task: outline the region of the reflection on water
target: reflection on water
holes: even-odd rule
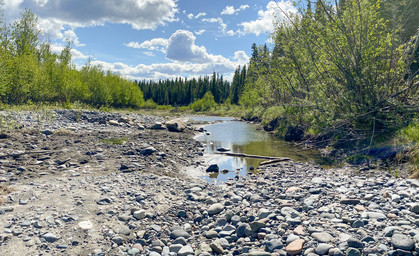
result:
[[[292,144],[279,139],[272,135],[261,130],[259,125],[234,120],[230,118],[206,117],[194,117],[191,121],[210,122],[222,121],[204,126],[208,133],[202,133],[195,138],[205,145],[205,152],[209,157],[208,164],[218,164],[221,173],[212,174],[208,177],[202,177],[210,181],[217,180],[221,182],[246,176],[248,172],[257,172],[257,168],[264,159],[244,158],[234,157],[216,154],[218,148],[227,148],[232,150],[229,152],[239,153],[243,153],[251,155],[256,155],[280,157],[288,157],[295,161],[309,162],[313,161],[319,163],[323,160],[316,151],[301,151]]]

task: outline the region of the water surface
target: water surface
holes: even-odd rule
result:
[[[248,172],[257,172],[257,168],[261,162],[267,160],[250,158],[234,157],[216,154],[218,148],[226,148],[232,150],[228,152],[239,153],[244,153],[250,155],[257,155],[277,157],[288,157],[295,161],[310,162],[316,162],[321,164],[323,160],[317,151],[313,151],[304,150],[295,146],[294,144],[286,142],[262,130],[260,125],[235,120],[232,118],[206,117],[192,117],[191,121],[208,122],[216,122],[204,126],[207,132],[200,134],[194,138],[203,143],[205,147],[205,152],[209,159],[207,164],[216,164],[220,167],[220,172],[203,178],[212,182],[222,182],[231,179],[236,180],[241,178],[247,176]]]

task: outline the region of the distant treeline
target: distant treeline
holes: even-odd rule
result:
[[[175,79],[171,79],[155,81],[151,80],[148,81],[144,80],[137,83],[144,95],[145,100],[151,100],[160,105],[183,106],[187,106],[200,99],[202,99],[207,92],[211,93],[216,104],[229,103],[237,104],[239,97],[243,90],[246,77],[246,65],[242,68],[237,68],[232,82],[224,80],[222,75],[217,74],[214,72],[211,76],[207,76],[189,79],[180,77]]]

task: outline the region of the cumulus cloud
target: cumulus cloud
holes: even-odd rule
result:
[[[206,48],[203,46],[199,46],[195,45],[196,38],[191,31],[183,30],[178,30],[169,38],[166,57],[173,60],[184,62],[191,62],[200,63],[207,62],[209,57]]]
[[[80,46],[85,46],[85,44],[81,44],[79,41],[79,39],[75,32],[72,30],[68,30],[64,32],[63,35],[65,39],[66,40],[72,42],[75,46],[82,47]]]
[[[73,30],[79,27],[83,27],[103,25],[106,23],[129,24],[132,28],[137,30],[146,29],[155,29],[159,26],[175,21],[175,15],[178,11],[176,2],[178,0],[149,0],[145,1],[131,0],[126,0],[122,1],[116,0],[91,0],[87,1],[83,0],[5,0],[6,16],[10,19],[18,17],[20,12],[25,8],[31,9],[39,18],[41,28],[46,36],[50,39],[66,39],[62,32],[65,27],[69,27]]]
[[[267,4],[266,10],[260,10],[258,13],[258,19],[253,21],[246,22],[240,23],[243,29],[242,34],[254,34],[258,36],[262,33],[269,33],[273,31],[274,27],[274,23],[277,19],[281,20],[284,19],[284,12],[289,13],[297,13],[297,9],[293,5],[291,1],[284,1],[278,2],[272,1]]]
[[[135,66],[128,65],[120,62],[111,63],[95,60],[90,63],[94,65],[99,65],[103,68],[119,74],[129,79],[135,80],[152,79],[156,80],[161,79],[169,79],[177,77],[181,74],[190,77],[197,77],[203,75],[211,75],[214,70],[226,76],[223,77],[227,80],[232,79],[231,73],[240,65],[242,66],[248,63],[249,57],[242,51],[237,51],[232,59],[228,59],[221,56],[215,56],[215,58],[210,57],[208,63],[187,63],[176,61],[165,63],[161,63],[148,65],[142,64]]]
[[[71,49],[70,52],[72,56],[72,61],[81,60],[86,60],[92,56],[90,56],[86,55],[79,51],[75,49]],[[60,54],[65,47],[61,45],[52,44],[50,47],[51,51],[51,52],[55,53]]]
[[[163,38],[155,38],[151,40],[147,40],[141,43],[135,42],[131,42],[125,45],[132,48],[141,49],[146,49],[150,51],[159,51],[165,53],[166,49],[168,45],[168,40]]]
[[[195,77],[201,75],[211,74],[214,70],[222,74],[226,74],[225,78],[228,79],[230,73],[234,72],[237,66],[248,64],[249,58],[244,51],[239,51],[235,52],[233,57],[229,58],[219,55],[210,54],[204,46],[199,46],[195,44],[196,39],[195,35],[191,32],[187,30],[178,30],[171,35],[169,39],[157,38],[140,43],[136,42],[129,42],[126,46],[139,49],[146,49],[152,51],[160,51],[166,53],[166,59],[171,62],[147,65],[143,64],[132,66],[121,63],[109,63],[98,61],[93,61],[92,64],[100,64],[103,68],[120,74],[128,78],[140,80],[145,79],[163,79],[176,77],[182,74],[191,77]],[[151,55],[153,52],[145,52],[143,53]]]
[[[222,10],[221,15],[230,15],[237,14],[237,13],[250,7],[249,5],[241,5],[239,8],[235,9],[234,6],[226,6],[225,9]]]

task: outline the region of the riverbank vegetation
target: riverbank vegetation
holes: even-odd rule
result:
[[[387,141],[418,118],[419,103],[418,90],[419,86],[418,69],[418,32],[419,22],[416,14],[419,9],[419,4],[415,1],[388,1],[356,0],[338,2],[320,0],[299,9],[299,15],[290,16],[283,22],[278,23],[272,37],[275,47],[270,51],[264,46],[254,47],[248,70],[248,76],[238,104],[250,110],[247,114],[249,118],[271,117],[265,121],[269,129],[275,129],[278,135],[296,141],[309,140],[313,145],[333,147],[335,153],[342,149],[355,149],[368,157],[371,147]],[[417,144],[417,139],[413,138],[413,142]]]
[[[40,41],[41,30],[39,30],[37,17],[30,10],[25,10],[19,19],[9,26],[2,21],[0,25],[0,103],[9,105],[32,104],[59,104],[65,107],[77,102],[99,107],[103,106],[116,107],[140,107],[143,102],[143,95],[137,84],[108,71],[104,71],[101,67],[92,65],[89,63],[78,69],[72,62],[71,46],[70,42],[58,53],[52,51],[51,43]]]

